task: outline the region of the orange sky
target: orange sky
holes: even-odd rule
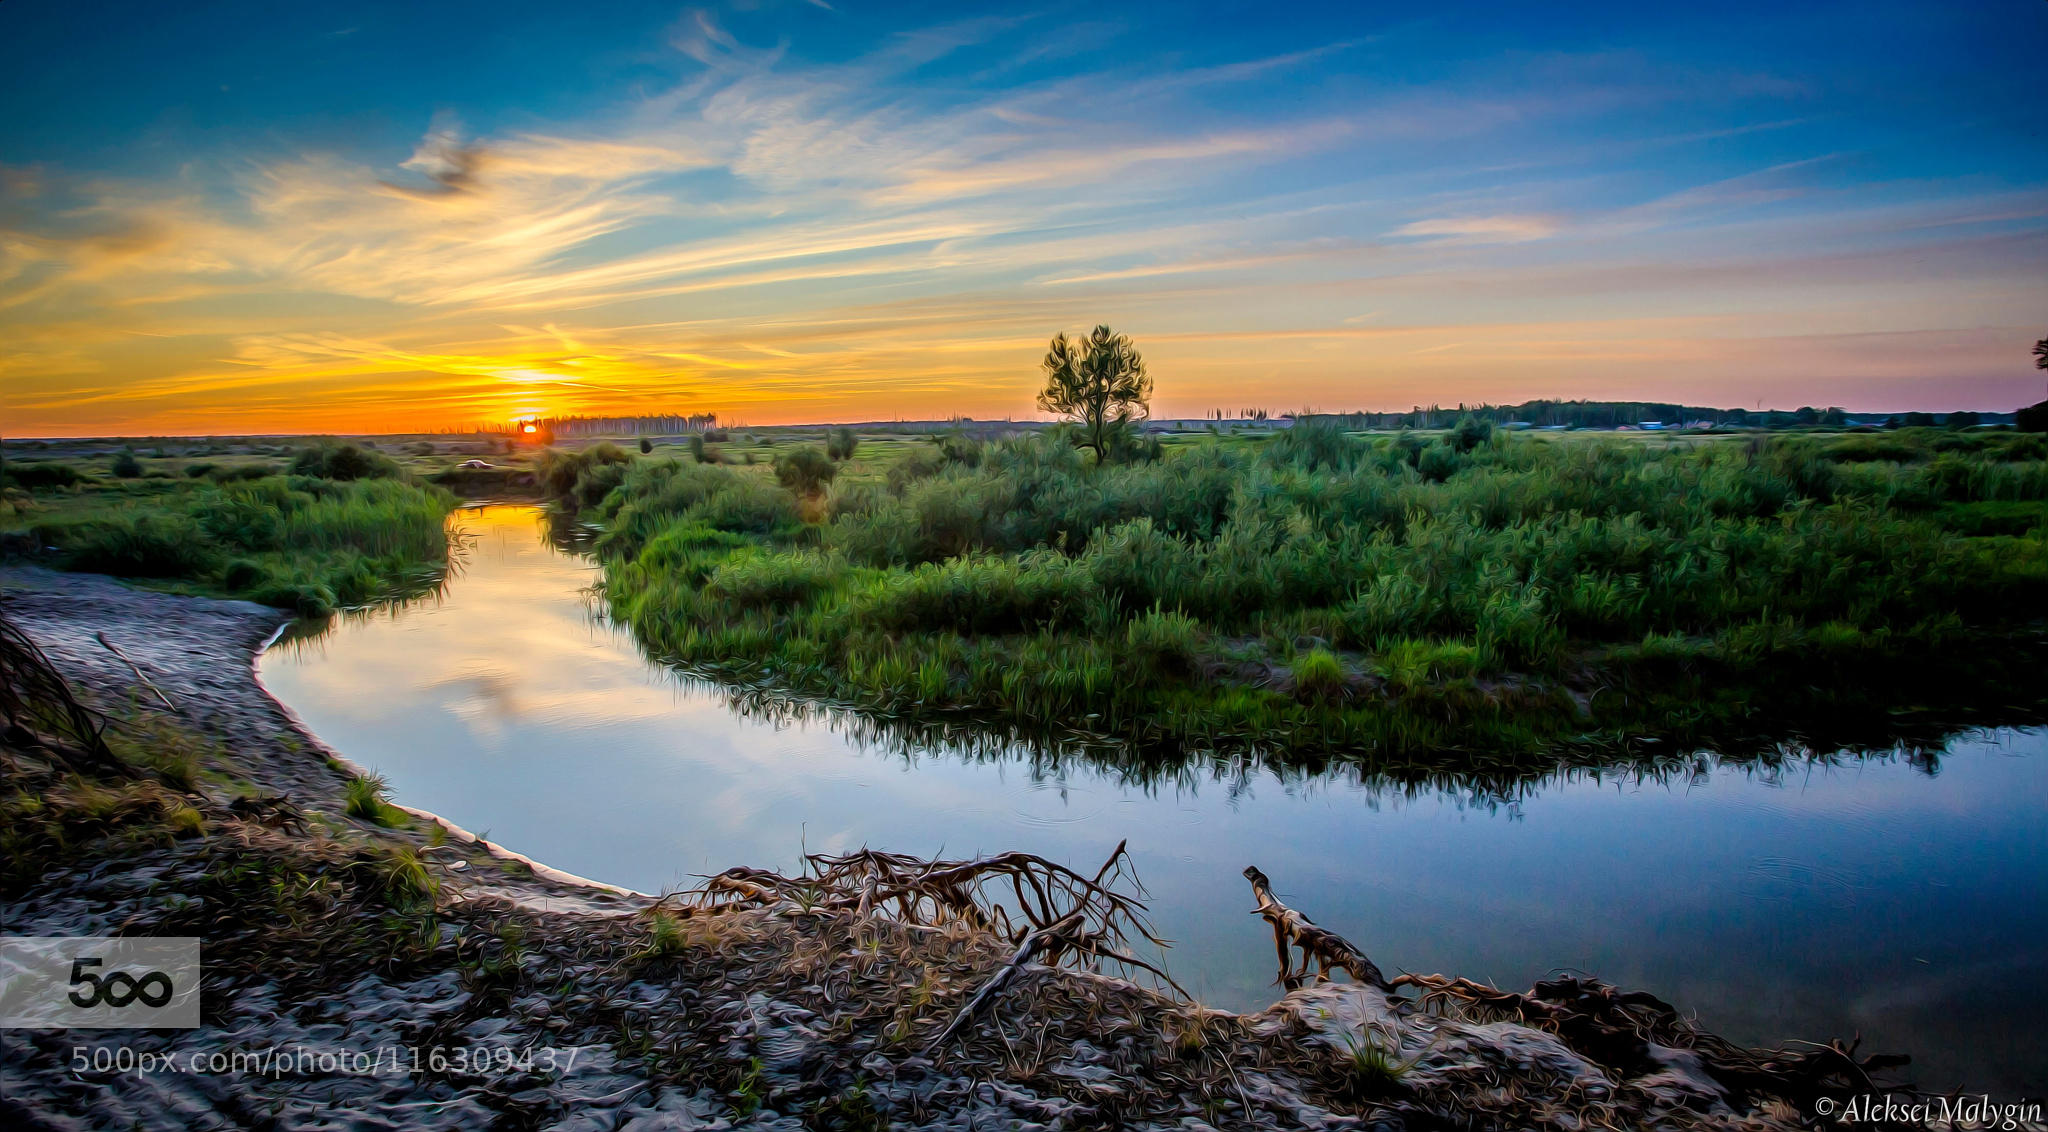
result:
[[[646,51],[673,80],[624,86],[547,117],[510,98],[421,104],[400,142],[387,127],[340,134],[277,113],[203,134],[159,116],[126,139],[44,129],[0,166],[0,427],[9,436],[413,431],[542,415],[714,412],[735,423],[1030,416],[1046,338],[1104,321],[1134,336],[1152,367],[1161,417],[1249,407],[1337,410],[1553,397],[1658,399],[1731,406],[2008,410],[2044,395],[2028,349],[2048,328],[2048,186],[2006,132],[1958,119],[1942,147],[1883,148],[1902,118],[1860,102],[1787,60],[1695,61],[1680,83],[1669,66],[1609,52],[1495,55],[1373,85],[1401,57],[1355,38],[1192,66],[1166,62],[1040,66],[1003,28],[984,21],[889,35],[825,61],[762,45],[697,12]],[[35,128],[50,110],[4,103],[0,109]],[[337,63],[331,101],[356,96]]]

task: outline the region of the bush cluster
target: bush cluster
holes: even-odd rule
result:
[[[444,570],[448,551],[443,520],[455,500],[444,492],[393,479],[343,481],[298,475],[227,479],[207,484],[181,483],[179,491],[116,501],[38,523],[33,529],[38,545],[56,547],[66,568],[128,577],[187,582],[204,589],[317,615],[429,583]]]
[[[952,438],[896,462],[885,479],[830,484],[831,457],[807,447],[777,459],[780,489],[733,469],[642,462],[613,480],[596,508],[613,607],[661,652],[699,667],[754,673],[891,711],[976,710],[1019,724],[1081,719],[1188,734],[1308,732],[1334,743],[1427,743],[1481,720],[1508,738],[1582,727],[1587,693],[1617,683],[1650,691],[1611,700],[1639,713],[1657,691],[1716,681],[1732,705],[1783,674],[1864,673],[2048,617],[2048,464],[2030,436],[1904,430],[1879,436],[1738,438],[1689,446],[1499,435],[1470,420],[1438,436],[1358,437],[1330,425],[1299,425],[1266,442],[1212,440],[1151,459],[1095,464],[1056,435],[977,444]],[[796,502],[831,485],[810,524]]]

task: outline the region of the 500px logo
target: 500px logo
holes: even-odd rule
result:
[[[174,984],[168,972],[158,970],[148,971],[137,977],[123,971],[115,971],[104,976],[84,973],[86,968],[101,966],[102,958],[73,958],[70,984],[86,983],[85,989],[72,991],[66,999],[75,1005],[88,1008],[104,1003],[109,1006],[120,1007],[138,999],[150,1007],[162,1007],[168,1004],[174,993]]]
[[[0,1028],[196,1028],[200,1023],[200,940],[189,937],[0,937]]]

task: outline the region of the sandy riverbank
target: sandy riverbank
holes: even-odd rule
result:
[[[1252,1016],[1206,1011],[1121,980],[1034,967],[954,1043],[931,1041],[1014,946],[993,932],[778,902],[657,917],[649,897],[577,882],[420,816],[394,830],[346,815],[350,768],[260,688],[251,659],[285,619],[264,606],[142,592],[96,576],[0,570],[0,612],[34,639],[73,686],[132,731],[199,743],[210,771],[183,796],[205,814],[204,830],[165,837],[103,823],[68,837],[0,901],[8,934],[199,934],[207,941],[206,1026],[190,1032],[6,1031],[0,1110],[29,1127],[471,1128],[497,1124],[555,1129],[1145,1127],[1781,1127],[1798,1120],[1800,1096],[1730,1079],[1671,1035],[1568,1040],[1567,1027],[1456,1002],[1432,1011],[1368,986],[1313,985]],[[368,1075],[322,1072],[155,1073],[71,1071],[80,1043],[189,1057],[229,1051],[506,1050],[518,1064],[469,1073],[396,1065]],[[79,791],[34,750],[8,751],[12,794],[63,799]],[[426,900],[399,902],[381,870],[392,859],[421,861],[432,880]],[[306,816],[305,828],[280,828],[232,799],[282,798]]]

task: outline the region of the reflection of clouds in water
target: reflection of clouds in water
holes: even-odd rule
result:
[[[481,738],[500,739],[509,727],[516,726],[524,712],[517,697],[518,683],[511,674],[503,671],[484,670],[435,680],[421,686],[426,693],[438,693],[446,711],[467,724],[470,733]]]
[[[1872,992],[1857,974],[1883,968],[1891,951],[1953,936],[1988,892],[2016,901],[2041,895],[2042,879],[2011,864],[2048,855],[2039,817],[2048,789],[2036,766],[2048,737],[1957,742],[1950,772],[1929,780],[1910,751],[1875,760],[1817,760],[1789,751],[1776,767],[1686,758],[1655,766],[1568,770],[1523,783],[1397,782],[1283,771],[1247,758],[1136,766],[1059,756],[972,731],[909,740],[862,717],[746,696],[658,667],[581,592],[595,577],[590,564],[545,545],[533,510],[497,509],[469,517],[475,535],[460,583],[416,606],[348,618],[324,636],[272,651],[261,662],[274,690],[344,754],[389,773],[398,799],[432,809],[562,869],[653,891],[737,864],[793,867],[799,852],[873,848],[931,855],[1025,849],[1087,869],[1127,836],[1181,973],[1216,1004],[1242,1008],[1270,1002],[1270,937],[1244,915],[1243,865],[1259,863],[1319,921],[1393,962],[1525,982],[1555,966],[1655,970],[1754,985],[1758,1040],[1851,1031],[1853,1024],[1769,1012],[1824,998],[1830,1009]],[[1922,987],[1871,997],[1873,1018],[1932,996],[1961,1010],[1968,987],[1929,972]],[[1986,948],[2021,951],[2009,933]]]

